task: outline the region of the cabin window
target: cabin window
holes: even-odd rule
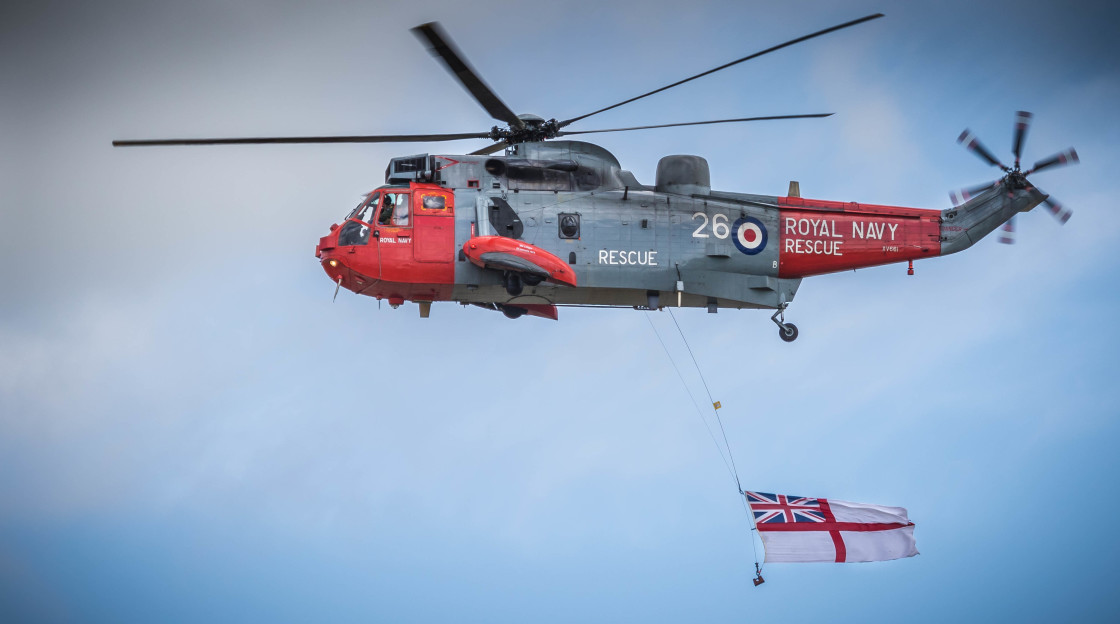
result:
[[[560,213],[558,216],[558,234],[561,239],[578,239],[580,236],[580,215],[577,213]]]
[[[444,209],[446,206],[446,198],[442,195],[422,195],[422,205],[424,209]]]

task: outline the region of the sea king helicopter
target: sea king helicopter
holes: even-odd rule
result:
[[[832,113],[739,118],[595,130],[567,130],[571,124],[771,52],[882,17],[877,13],[794,39],[621,102],[563,121],[513,112],[481,78],[437,22],[418,26],[412,31],[490,116],[504,124],[483,132],[448,134],[233,138],[114,141],[114,146],[322,143],[426,142],[488,139],[492,144],[465,155],[421,154],[391,159],[382,185],[372,191],[319,241],[314,253],[336,286],[398,306],[409,300],[418,303],[421,317],[429,317],[432,302],[451,301],[497,310],[512,318],[528,315],[558,319],[557,306],[598,306],[655,309],[666,306],[776,310],[772,318],[785,342],[796,340],[798,328],[783,315],[804,277],[899,262],[920,259],[960,252],[1002,226],[1001,242],[1012,242],[1014,217],[1043,203],[1063,224],[1071,213],[1027,180],[1029,174],[1078,160],[1073,148],[1039,161],[1026,172],[1020,168],[1020,156],[1031,113],[1018,112],[1013,133],[1014,166],[1004,165],[967,130],[957,140],[1004,175],[991,183],[950,194],[956,206],[945,211],[803,198],[795,181],[784,197],[711,190],[708,163],[700,156],[668,155],[658,162],[654,186],[643,185],[606,150],[592,143],[555,139],[577,135],[681,126],[825,117]]]

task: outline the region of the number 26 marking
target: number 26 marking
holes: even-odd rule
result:
[[[728,225],[728,217],[723,214],[716,214],[711,218],[712,226],[711,230],[717,239],[727,239],[731,231]],[[707,214],[703,212],[695,212],[692,217],[693,219],[700,218],[701,222],[692,235],[692,237],[699,238],[708,238],[710,234],[704,233],[709,221]]]

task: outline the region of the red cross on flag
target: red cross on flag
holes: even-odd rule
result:
[[[865,562],[898,559],[918,554],[913,534],[914,524],[908,520],[906,509],[861,503],[746,491],[745,495],[764,546],[766,562]]]

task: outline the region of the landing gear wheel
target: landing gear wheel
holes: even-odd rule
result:
[[[784,317],[784,311],[788,304],[782,304],[770,318],[779,328],[779,335],[782,340],[786,342],[793,342],[798,336],[798,330],[795,324],[785,322]]]
[[[531,286],[536,286],[540,284],[543,280],[541,276],[529,274],[525,274],[521,278],[525,285]]]
[[[793,342],[798,336],[798,328],[793,323],[789,323],[779,327],[779,335],[782,340],[786,342]]]
[[[509,306],[503,306],[501,309],[504,316],[510,319],[516,319],[520,317],[525,314],[526,310],[522,308],[513,307]]]
[[[512,272],[505,273],[504,282],[505,289],[510,296],[515,297],[521,295],[523,291],[523,282],[520,275]]]

